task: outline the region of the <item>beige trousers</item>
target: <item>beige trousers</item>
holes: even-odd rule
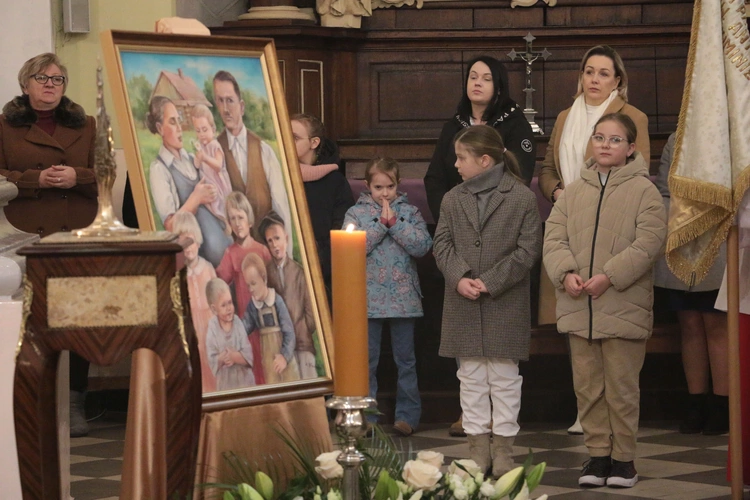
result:
[[[599,340],[593,340],[590,345],[587,338],[569,334],[574,386],[577,398],[578,412],[584,433],[584,441],[592,457],[610,456],[617,461],[631,461],[635,458],[640,402],[639,375],[644,362],[646,340],[629,340],[616,338]]]

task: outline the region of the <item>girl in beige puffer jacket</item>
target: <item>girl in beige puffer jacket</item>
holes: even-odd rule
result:
[[[639,480],[634,465],[639,409],[639,374],[644,361],[646,340],[651,335],[653,319],[653,264],[662,253],[666,230],[666,214],[659,192],[648,177],[648,164],[635,149],[636,127],[627,115],[613,113],[602,117],[596,124],[592,138],[594,156],[581,170],[581,178],[567,187],[555,205],[546,225],[543,259],[550,278],[557,289],[557,323],[559,332],[569,334],[574,383],[585,441],[591,457],[584,467],[578,483],[582,486],[632,487]]]

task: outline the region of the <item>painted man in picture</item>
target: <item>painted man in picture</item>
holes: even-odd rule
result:
[[[231,73],[220,69],[213,78],[214,99],[225,128],[217,137],[226,157],[226,165],[233,190],[242,192],[246,195],[252,207],[257,220],[262,220],[272,208],[283,218],[285,227],[292,227],[289,203],[280,164],[272,148],[257,135],[246,128],[243,120],[245,104],[237,81]],[[263,237],[256,232],[253,236],[260,242],[264,242]],[[290,238],[288,250],[291,255],[292,246]]]

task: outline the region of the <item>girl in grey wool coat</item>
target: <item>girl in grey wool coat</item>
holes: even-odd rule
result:
[[[500,135],[492,127],[477,125],[460,131],[455,138],[456,166],[464,181],[446,194],[441,205],[441,214],[435,235],[434,252],[437,264],[445,278],[446,284],[440,350],[440,356],[459,358],[460,395],[464,428],[470,444],[470,457],[485,471],[492,466],[491,475],[498,477],[513,467],[512,445],[518,430],[522,378],[519,374],[518,361],[528,359],[530,338],[530,270],[541,255],[542,243],[541,223],[535,195],[522,183],[516,158],[505,149]]]
[[[423,218],[418,209],[407,202],[406,195],[397,191],[399,179],[398,162],[389,158],[377,158],[369,162],[365,170],[365,180],[368,190],[363,193],[357,203],[346,212],[343,228],[353,223],[356,228],[366,231],[368,320],[369,374],[370,396],[374,398],[377,393],[377,368],[379,360],[382,329],[385,323],[389,323],[393,353],[398,372],[394,430],[405,436],[411,435],[417,427],[421,414],[421,401],[417,381],[414,335],[415,318],[423,316],[420,289],[415,259],[423,256],[431,249],[432,241]]]

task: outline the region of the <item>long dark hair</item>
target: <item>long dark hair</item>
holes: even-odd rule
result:
[[[504,65],[496,59],[490,56],[483,55],[475,58],[468,62],[464,81],[462,97],[458,105],[457,110],[458,115],[463,118],[468,119],[472,112],[471,102],[467,94],[467,86],[469,77],[471,70],[475,63],[482,62],[488,66],[492,75],[494,90],[494,95],[487,107],[482,117],[483,121],[487,122],[501,111],[507,104],[512,103],[508,90],[508,80],[507,71]]]

